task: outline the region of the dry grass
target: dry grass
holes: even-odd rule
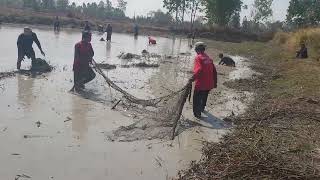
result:
[[[207,143],[203,150],[204,155],[202,160],[198,163],[193,163],[190,169],[182,173],[181,179],[187,180],[192,179],[310,179],[320,179],[320,102],[320,63],[316,61],[315,48],[319,46],[317,40],[311,40],[319,35],[319,29],[310,29],[288,34],[279,34],[275,37],[274,41],[268,44],[258,43],[243,43],[239,44],[221,43],[216,44],[215,47],[219,47],[226,51],[248,56],[255,58],[253,62],[255,68],[264,75],[249,82],[244,82],[238,81],[230,85],[237,89],[254,90],[256,93],[256,100],[243,116],[234,118],[235,127],[232,133],[228,134],[221,143]],[[294,48],[299,46],[300,40],[305,40],[312,51],[310,59],[304,60],[296,60]],[[291,52],[290,50],[289,45],[294,45]]]
[[[318,59],[319,58],[320,48],[320,28],[308,28],[306,29],[302,29],[295,32],[287,33],[280,32],[276,34],[273,40],[278,44],[283,45],[284,48],[288,51],[294,54],[299,48],[301,43],[305,43],[309,49],[312,58]]]

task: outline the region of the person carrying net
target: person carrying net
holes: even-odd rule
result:
[[[193,77],[188,81],[191,82],[195,82],[195,86],[193,98],[193,112],[195,117],[199,119],[201,118],[201,113],[205,111],[207,100],[209,93],[213,88],[217,88],[217,73],[214,63],[213,65],[213,60],[205,53],[206,47],[205,43],[201,42],[197,42],[195,45],[195,50],[197,54],[195,58],[194,64]]]
[[[91,33],[86,31],[85,30],[82,34],[82,40],[75,45],[74,62],[73,66],[74,76],[74,86],[71,90],[71,91],[76,90],[76,91],[80,91],[85,88],[85,84],[93,80],[96,76],[96,75],[93,70],[90,66],[89,64],[91,64],[93,59],[94,53],[91,43]]]

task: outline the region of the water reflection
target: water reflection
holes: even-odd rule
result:
[[[58,39],[59,39],[59,37],[60,31],[54,31],[55,38]]]
[[[110,42],[106,42],[106,59],[112,58],[111,57],[111,43]]]
[[[28,78],[22,75],[18,75],[17,77],[17,81],[18,95],[17,95],[19,103],[25,110],[32,110],[32,105],[35,98],[35,95],[33,94],[34,82],[34,78]]]
[[[75,134],[76,138],[82,141],[83,140],[84,140],[88,131],[88,127],[87,116],[89,111],[90,105],[84,101],[80,98],[72,98],[72,113],[71,117],[72,121],[72,129]]]

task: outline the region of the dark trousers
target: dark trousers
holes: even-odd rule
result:
[[[111,35],[112,37],[111,33],[107,33],[107,41],[111,41]]]
[[[199,91],[195,90],[194,92],[193,99],[193,112],[196,117],[202,116],[201,115],[201,111],[202,113],[205,109],[207,101],[208,95],[210,91]]]
[[[35,52],[34,52],[33,48],[28,49],[18,48],[18,56],[17,65],[17,69],[20,69],[21,65],[21,63],[26,55],[28,59],[29,57],[32,61],[32,67],[34,64],[34,62],[36,58],[35,56]]]
[[[85,84],[93,80],[96,76],[96,75],[93,70],[92,68],[88,67],[88,68],[76,70],[74,70],[74,84],[76,88],[80,87]]]

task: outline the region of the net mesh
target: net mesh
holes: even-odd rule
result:
[[[122,127],[112,132],[107,134],[108,139],[114,141],[132,141],[144,139],[174,139],[176,132],[177,127],[182,114],[183,108],[187,100],[188,96],[190,96],[192,88],[192,84],[188,83],[179,90],[178,91],[170,92],[168,95],[157,98],[145,100],[136,97],[124,90],[107,77],[103,71],[99,68],[98,64],[94,60],[94,68],[98,74],[102,76],[110,87],[123,95],[124,99],[122,99],[123,105],[125,108],[135,112],[136,116],[139,120],[130,126]]]

